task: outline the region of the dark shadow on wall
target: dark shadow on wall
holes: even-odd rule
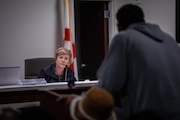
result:
[[[61,4],[60,0],[56,0],[56,42],[55,43],[56,49],[62,46],[63,44],[63,32],[61,31],[62,25],[61,19],[62,20],[63,19],[61,15],[61,6],[60,8]]]

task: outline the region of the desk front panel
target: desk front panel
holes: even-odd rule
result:
[[[66,94],[73,92],[73,89],[70,89],[68,87],[66,82],[62,82],[64,83],[52,83],[37,85],[17,86],[1,86],[0,89],[0,104],[16,103],[29,102],[40,101],[44,94],[44,91],[51,90],[57,91],[61,93],[68,93]],[[76,82],[76,84],[75,88],[83,88],[83,89],[94,86],[97,84],[97,81],[90,81],[88,82]],[[69,89],[69,92],[66,90]]]

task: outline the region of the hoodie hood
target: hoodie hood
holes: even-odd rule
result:
[[[158,25],[146,23],[138,23],[130,25],[127,29],[133,29],[142,33],[143,34],[144,34],[149,37],[158,42],[163,42],[164,37],[164,33],[163,35],[162,32],[159,27]]]

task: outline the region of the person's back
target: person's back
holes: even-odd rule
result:
[[[168,115],[168,112],[172,112],[173,116],[178,110],[179,112],[176,114],[180,114],[180,96],[178,93],[180,92],[180,63],[179,64],[180,58],[180,49],[176,42],[172,38],[158,30],[154,25],[152,30],[148,29],[152,26],[143,25],[141,26],[147,28],[150,32],[153,37],[159,37],[157,36],[163,37],[158,40],[154,40],[157,38],[152,38],[148,35],[133,29],[133,27],[137,25],[133,25],[127,30],[125,34],[120,37],[131,37],[123,41],[126,47],[128,60],[127,62],[128,68],[128,73],[127,86],[128,96],[129,102],[132,101],[131,105],[131,109],[132,113],[140,112],[147,109],[152,110],[159,113],[163,116]],[[154,31],[155,28],[158,31]],[[121,80],[121,76],[120,77]]]
[[[180,62],[180,49],[176,42],[172,37],[165,33],[161,31],[157,25],[149,24],[144,22],[143,20],[131,21],[128,24],[120,20],[121,16],[122,15],[126,17],[124,13],[129,14],[128,12],[136,11],[133,16],[137,16],[135,15],[138,14],[139,7],[132,5],[128,5],[123,7],[118,11],[117,16],[118,21],[122,25],[126,25],[121,27],[125,29],[114,37],[110,47],[109,52],[102,64],[98,72],[98,76],[100,80],[99,85],[105,88],[110,91],[113,95],[120,94],[122,108],[126,117],[130,115],[135,114],[147,110],[151,110],[155,112],[159,115],[163,117],[168,118],[172,120],[176,120],[180,119],[180,94],[179,96],[180,88]],[[139,17],[144,17],[143,15]],[[133,17],[130,19],[134,19]]]

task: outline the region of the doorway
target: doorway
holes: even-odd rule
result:
[[[108,47],[108,19],[104,17],[104,14],[105,10],[108,10],[108,2],[106,1],[87,1],[75,0],[75,31],[76,46],[77,54],[77,60],[78,68],[79,80],[86,80],[84,79],[96,80],[97,78],[96,73],[104,58],[106,54]]]

